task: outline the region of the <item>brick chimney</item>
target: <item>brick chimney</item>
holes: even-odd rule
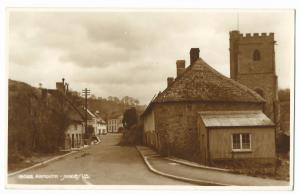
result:
[[[174,80],[174,78],[172,77],[168,77],[167,80],[167,87],[169,87],[172,83]]]
[[[199,52],[200,52],[199,48],[191,48],[190,51],[190,65],[192,65],[198,58],[199,60]]]
[[[64,86],[62,82],[56,82],[56,89],[61,92],[64,93]]]
[[[177,73],[177,77],[181,75],[183,72],[184,74],[185,68],[185,60],[178,60],[176,61]]]

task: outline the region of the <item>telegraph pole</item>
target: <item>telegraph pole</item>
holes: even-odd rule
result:
[[[87,118],[88,120],[87,115],[88,115],[87,112],[88,114],[87,110],[88,112],[87,106],[88,108],[87,98],[90,94],[90,90],[86,88],[83,90],[82,91],[82,92],[85,98],[85,134],[87,134]]]

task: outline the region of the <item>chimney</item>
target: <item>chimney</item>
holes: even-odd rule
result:
[[[172,83],[174,80],[174,78],[172,77],[168,77],[167,80],[167,87],[169,87]]]
[[[56,89],[64,94],[65,94],[65,80],[66,79],[62,78],[62,82],[56,82]]]
[[[176,61],[177,73],[177,77],[184,73],[185,69],[185,60],[178,60]]]
[[[61,92],[64,93],[64,86],[62,82],[56,82],[56,89]]]
[[[190,65],[192,65],[198,58],[199,60],[199,52],[200,52],[199,48],[191,48],[190,51]]]

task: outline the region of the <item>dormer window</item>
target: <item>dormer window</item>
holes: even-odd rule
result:
[[[254,50],[253,55],[253,60],[255,61],[259,61],[261,58],[259,50],[255,49],[257,50]]]

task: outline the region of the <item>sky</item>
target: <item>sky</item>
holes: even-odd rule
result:
[[[176,60],[181,59],[186,60],[186,66],[189,66],[189,50],[196,47],[200,49],[200,57],[221,73],[229,77],[229,31],[238,29],[242,33],[251,33],[274,32],[277,43],[275,48],[276,60],[276,70],[278,77],[279,88],[290,88],[290,79],[293,75],[291,68],[294,64],[294,13],[290,10],[205,10],[201,9],[181,10],[61,10],[19,10],[9,10],[8,26],[8,78],[25,82],[37,87],[41,82],[44,88],[55,88],[55,83],[64,78],[72,90],[80,91],[84,88],[89,88],[94,95],[103,97],[114,96],[120,97],[129,96],[139,99],[141,104],[147,104],[156,93],[165,89],[167,85],[167,77],[176,77]]]

